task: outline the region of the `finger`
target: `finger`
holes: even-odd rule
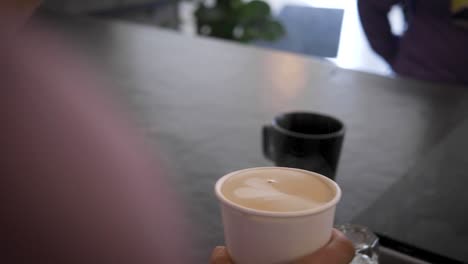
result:
[[[219,246],[218,246],[213,250],[210,263],[213,264],[233,264],[225,247]]]
[[[307,256],[303,258],[296,263],[300,264],[313,264],[317,263],[338,264],[349,264],[352,260],[355,254],[355,250],[353,244],[342,233],[335,229],[332,232],[332,237],[328,244],[323,247],[316,252],[311,255]]]

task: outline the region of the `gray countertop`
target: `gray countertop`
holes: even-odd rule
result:
[[[468,110],[468,92],[465,88],[398,78],[387,78],[340,69],[324,61],[202,38],[189,37],[148,27],[115,22],[101,22],[83,19],[58,19],[60,25],[68,34],[70,42],[79,47],[104,69],[116,88],[115,92],[135,115],[140,125],[146,129],[148,137],[159,152],[174,186],[181,196],[192,223],[195,257],[199,263],[205,263],[213,246],[223,243],[222,228],[217,204],[213,191],[213,183],[225,173],[247,167],[272,165],[261,156],[260,128],[279,112],[299,109],[327,113],[339,118],[346,124],[346,135],[337,177],[344,194],[338,207],[336,221],[340,223],[353,221],[367,224],[375,230],[425,249],[465,261],[468,257],[461,248],[468,242],[463,223],[468,221],[468,214],[463,210],[468,203],[468,197],[463,192],[465,179],[464,168],[468,166],[463,157],[467,131],[465,126],[459,127]],[[453,151],[446,151],[445,144]]]

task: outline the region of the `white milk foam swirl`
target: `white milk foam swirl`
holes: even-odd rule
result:
[[[248,174],[235,176],[224,183],[222,191],[226,198],[239,205],[254,209],[267,211],[282,212],[287,212],[300,211],[315,208],[324,204],[332,199],[334,194],[330,187],[325,183],[316,177],[300,172],[280,171],[273,169],[270,171],[256,171],[248,172]]]

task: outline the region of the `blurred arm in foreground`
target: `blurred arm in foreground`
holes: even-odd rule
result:
[[[188,263],[185,254],[182,219],[170,187],[162,177],[138,131],[126,122],[112,100],[101,94],[103,83],[85,63],[65,49],[53,35],[43,31],[13,32],[2,27],[0,31],[0,120],[1,124],[0,135],[0,249],[1,263],[102,263],[123,264]]]

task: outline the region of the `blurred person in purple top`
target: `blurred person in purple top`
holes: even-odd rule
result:
[[[358,0],[358,7],[363,28],[373,49],[388,62],[396,73],[405,76],[432,81],[454,83],[468,85],[468,0]],[[391,27],[387,16],[392,7],[400,3],[404,8],[407,25],[407,29],[401,37],[392,34]]]

